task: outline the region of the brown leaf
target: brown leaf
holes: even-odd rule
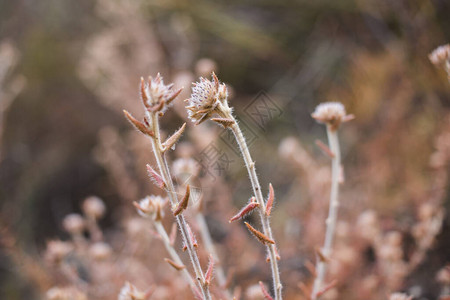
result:
[[[124,115],[133,126],[142,133],[152,137],[154,136],[154,133],[150,130],[141,122],[134,118],[128,111],[124,110],[123,111]]]
[[[259,231],[257,230],[253,227],[247,222],[244,222],[247,227],[250,231],[261,243],[265,244],[267,243],[271,244],[275,244],[274,240],[271,239]]]
[[[178,271],[180,271],[184,269],[185,267],[186,266],[182,265],[176,263],[170,259],[168,258],[163,259],[168,263],[174,268]]]
[[[270,182],[269,187],[269,193],[266,205],[266,210],[265,212],[266,216],[270,216],[274,200],[274,192],[272,184]]]
[[[186,190],[186,192],[183,198],[178,204],[177,208],[174,210],[173,215],[176,216],[180,214],[187,208],[189,200],[190,194],[190,187],[191,186],[187,185]]]
[[[186,124],[185,122],[180,129],[179,129],[163,143],[163,147],[165,148],[164,152],[165,151],[171,148],[179,139],[185,130]]]

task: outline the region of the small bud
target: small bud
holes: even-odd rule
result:
[[[93,196],[86,198],[84,202],[83,203],[82,208],[85,215],[92,218],[96,220],[99,219],[105,215],[106,209],[104,202],[98,197],[94,196]]]
[[[83,231],[85,227],[85,223],[83,218],[81,215],[73,213],[66,216],[63,220],[63,226],[66,231],[71,234],[81,234]]]
[[[148,196],[143,199],[138,202],[140,203],[134,202],[133,204],[137,209],[139,214],[144,217],[152,217],[154,220],[159,221],[162,219],[164,212],[163,214],[163,209],[166,203],[166,201],[160,196],[150,195],[152,196]]]
[[[57,240],[53,240],[48,242],[45,254],[46,259],[50,262],[53,263],[58,263],[60,262],[73,251],[74,247],[73,246],[70,242],[65,242]]]

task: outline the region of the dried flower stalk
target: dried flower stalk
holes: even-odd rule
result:
[[[329,102],[320,104],[311,116],[319,122],[326,124],[328,140],[329,144],[330,156],[332,160],[332,175],[330,199],[329,210],[328,216],[326,220],[326,229],[324,245],[318,252],[318,257],[315,269],[317,275],[315,278],[311,295],[312,300],[318,299],[322,293],[323,295],[322,288],[326,273],[326,267],[331,253],[333,241],[335,233],[339,203],[338,197],[339,189],[339,183],[341,168],[341,156],[337,131],[341,123],[353,119],[353,115],[346,115],[344,106],[338,102]]]
[[[210,118],[217,123],[232,131],[238,144],[246,166],[250,179],[254,194],[259,205],[258,209],[263,229],[262,235],[267,238],[267,241],[273,241],[273,243],[267,242],[265,244],[269,253],[275,297],[276,300],[282,299],[282,286],[278,266],[276,246],[273,237],[268,215],[266,215],[266,204],[262,195],[261,189],[255,168],[255,164],[251,156],[242,132],[235,118],[232,113],[232,109],[228,105],[228,92],[225,84],[221,84],[213,72],[211,81],[201,77],[199,82],[195,83],[192,92],[191,98],[187,100],[189,105],[187,107],[191,119],[195,124],[199,124]],[[218,115],[221,118],[211,118],[214,114]]]
[[[172,91],[172,85],[164,85],[162,78],[159,73],[155,79],[149,78],[147,86],[142,78],[141,81],[141,98],[145,107],[145,116],[144,123],[140,123],[138,127],[145,126],[148,132],[153,134],[146,134],[150,137],[154,156],[156,159],[160,175],[165,184],[164,187],[167,193],[171,207],[178,206],[178,199],[172,179],[166,158],[164,154],[167,149],[161,141],[161,137],[159,125],[159,117],[163,115],[169,104],[179,95],[180,91]],[[193,240],[193,236],[182,212],[175,216],[176,221],[181,233],[185,247],[188,252],[191,262],[193,266],[198,285],[202,293],[203,299],[210,300],[211,298],[209,286],[206,282],[195,247],[197,243]],[[125,114],[132,124],[137,127],[135,119],[130,120],[129,114]],[[173,135],[166,144],[174,145],[176,141],[172,140]],[[179,138],[180,134],[175,134]],[[167,238],[168,242],[171,239]]]

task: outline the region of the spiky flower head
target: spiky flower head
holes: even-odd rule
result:
[[[429,58],[432,63],[436,65],[439,65],[444,63],[450,60],[450,44],[446,44],[438,47],[433,51],[429,54]]]
[[[148,298],[148,294],[144,292],[139,291],[135,286],[128,282],[126,282],[120,291],[118,298],[118,300],[144,300]]]
[[[322,103],[317,106],[315,111],[310,115],[320,123],[327,124],[331,129],[336,130],[342,122],[350,121],[354,117],[351,115],[346,115],[346,111],[344,105],[339,102],[325,102],[327,103]]]
[[[146,197],[138,202],[133,203],[137,209],[139,214],[144,217],[150,217],[157,221],[162,219],[164,213],[163,209],[167,202],[166,200],[165,200],[160,196],[151,195]]]
[[[214,114],[222,116],[227,112],[231,112],[227,102],[228,94],[226,85],[220,83],[216,75],[212,72],[212,81],[202,77],[201,76],[199,81],[193,84],[191,97],[187,100],[188,104],[187,108],[189,117],[194,123],[199,124],[208,119]]]
[[[141,77],[141,86],[140,90],[141,94],[141,98],[143,102],[145,107],[152,112],[164,112],[171,103],[180,93],[182,89],[179,89],[175,91],[173,89],[173,83],[168,85],[164,85],[163,77],[158,73],[155,78],[149,77],[147,83]]]

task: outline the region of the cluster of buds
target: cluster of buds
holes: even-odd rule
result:
[[[345,108],[343,104],[339,102],[326,102],[318,105],[315,109],[311,116],[320,123],[326,124],[330,129],[334,131],[338,129],[341,123],[347,122],[355,118],[353,115],[347,115]]]
[[[175,91],[173,89],[173,84],[165,85],[162,76],[158,73],[155,78],[149,77],[147,84],[142,77],[140,89],[141,93],[141,98],[146,109],[151,112],[163,112],[170,106],[172,102],[180,93],[183,89],[179,89]]]
[[[235,122],[228,118],[227,118],[231,113],[231,109],[228,105],[228,91],[226,85],[222,83],[220,83],[216,75],[212,72],[212,81],[202,77],[201,76],[199,82],[193,83],[191,97],[185,101],[188,103],[187,109],[190,119],[197,125],[210,118],[226,127]],[[213,114],[217,114],[220,118],[212,118]]]
[[[146,197],[138,202],[133,202],[134,205],[137,209],[139,214],[144,217],[150,217],[154,219],[156,221],[161,221],[164,215],[164,206],[166,205],[167,201],[165,200],[160,196],[151,195]]]

